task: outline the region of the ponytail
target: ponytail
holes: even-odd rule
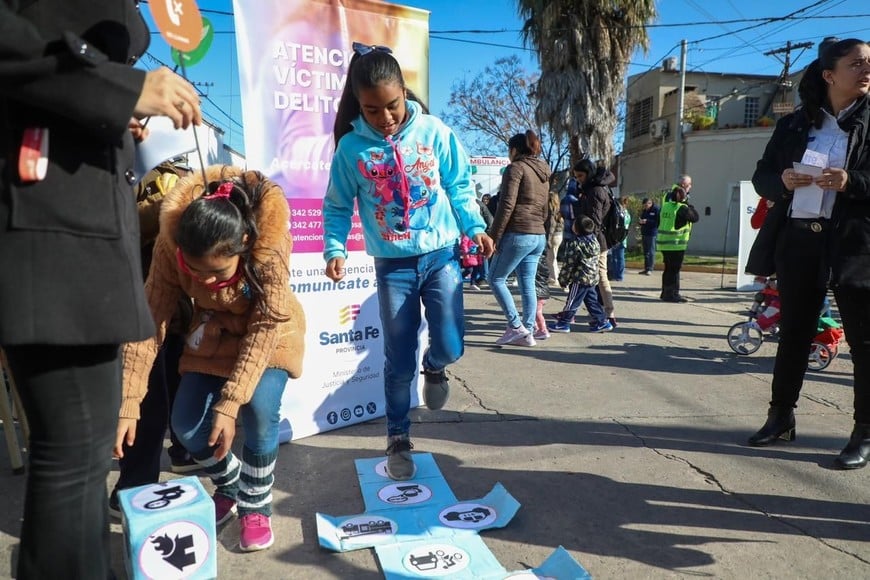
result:
[[[520,133],[516,134],[509,139],[508,144],[508,149],[515,149],[519,154],[523,155],[536,157],[540,155],[542,149],[540,140],[534,131],[528,130],[524,133]]]
[[[817,129],[821,127],[824,117],[822,111],[823,106],[827,103],[827,86],[822,76],[822,72],[820,62],[816,59],[810,63],[806,69],[798,87],[798,92],[802,105],[802,110],[808,121]]]
[[[406,89],[403,75],[398,62],[392,55],[389,47],[364,45],[359,43],[354,43],[354,53],[349,64],[345,83],[340,100],[333,129],[334,142],[336,147],[343,136],[353,130],[351,122],[361,115],[361,108],[359,102],[359,91],[376,87],[383,84],[397,83],[401,88]],[[408,91],[408,97],[420,102],[412,92]],[[429,110],[421,102],[425,113]]]

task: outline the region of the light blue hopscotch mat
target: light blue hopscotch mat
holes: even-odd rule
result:
[[[387,580],[415,578],[447,577],[459,579],[489,579],[493,580],[546,578],[557,580],[579,580],[592,579],[587,571],[561,546],[540,566],[531,570],[507,572],[477,534],[481,530],[505,527],[521,506],[499,482],[482,499],[458,501],[440,471],[431,454],[413,454],[416,471],[415,477],[406,481],[393,481],[385,474],[386,458],[356,459],[355,464],[365,505],[365,513],[340,517],[317,513],[316,518],[320,546],[336,551],[348,551],[366,548],[374,548]]]

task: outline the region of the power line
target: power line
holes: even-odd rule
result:
[[[745,27],[732,32],[725,33],[697,40],[691,42],[695,44],[728,36],[731,36],[737,33],[756,28],[779,21],[787,20],[796,15],[814,8],[832,0],[818,0],[814,3],[799,9],[781,17],[774,17],[766,19],[762,22]]]
[[[236,120],[209,97],[207,93],[203,93],[195,84],[194,87],[198,94],[202,97],[234,124],[243,129],[244,127]],[[163,66],[170,68],[170,66],[155,56],[150,52],[146,52],[146,56]]]
[[[692,68],[694,70],[701,70],[707,65],[718,60],[731,57],[741,49],[745,47],[748,43],[745,43],[741,46],[735,47],[730,53],[722,55],[699,64]],[[798,11],[806,11],[818,7],[818,11],[811,15],[807,16],[807,18],[821,17],[821,13],[832,8],[831,6],[827,7],[820,6],[825,2],[817,2],[814,4],[803,8]],[[780,33],[786,29],[794,26],[795,22],[782,23],[773,29],[768,31],[768,36]],[[833,7],[842,4],[844,0],[840,0]]]
[[[794,16],[792,14],[783,16],[744,18],[721,20],[695,21],[676,23],[654,23],[634,25],[601,25],[567,28],[563,29],[553,28],[547,29],[556,32],[562,32],[570,30],[607,29],[617,29],[621,30],[639,28],[647,29],[656,28],[668,28],[702,26],[719,26],[728,24],[759,23],[765,24],[780,21],[799,21],[829,19],[851,19],[870,16],[869,14],[822,15],[808,16]],[[487,34],[520,33],[523,29],[466,29],[462,30],[431,30],[430,34]],[[801,10],[813,8],[811,6]],[[748,27],[741,30],[748,30]]]

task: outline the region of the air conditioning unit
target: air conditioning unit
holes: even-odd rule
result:
[[[651,137],[655,139],[659,139],[665,137],[668,133],[668,123],[667,119],[658,119],[651,122],[649,128],[649,133]]]

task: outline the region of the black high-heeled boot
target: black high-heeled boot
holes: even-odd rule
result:
[[[767,446],[773,444],[776,440],[781,439],[787,441],[793,441],[796,437],[794,412],[792,407],[781,407],[771,406],[768,412],[768,419],[761,429],[749,438],[748,443],[751,446]]]
[[[867,464],[870,457],[870,424],[866,423],[855,423],[854,427],[849,440],[846,446],[835,460],[835,465],[841,469],[855,469],[862,468]]]

